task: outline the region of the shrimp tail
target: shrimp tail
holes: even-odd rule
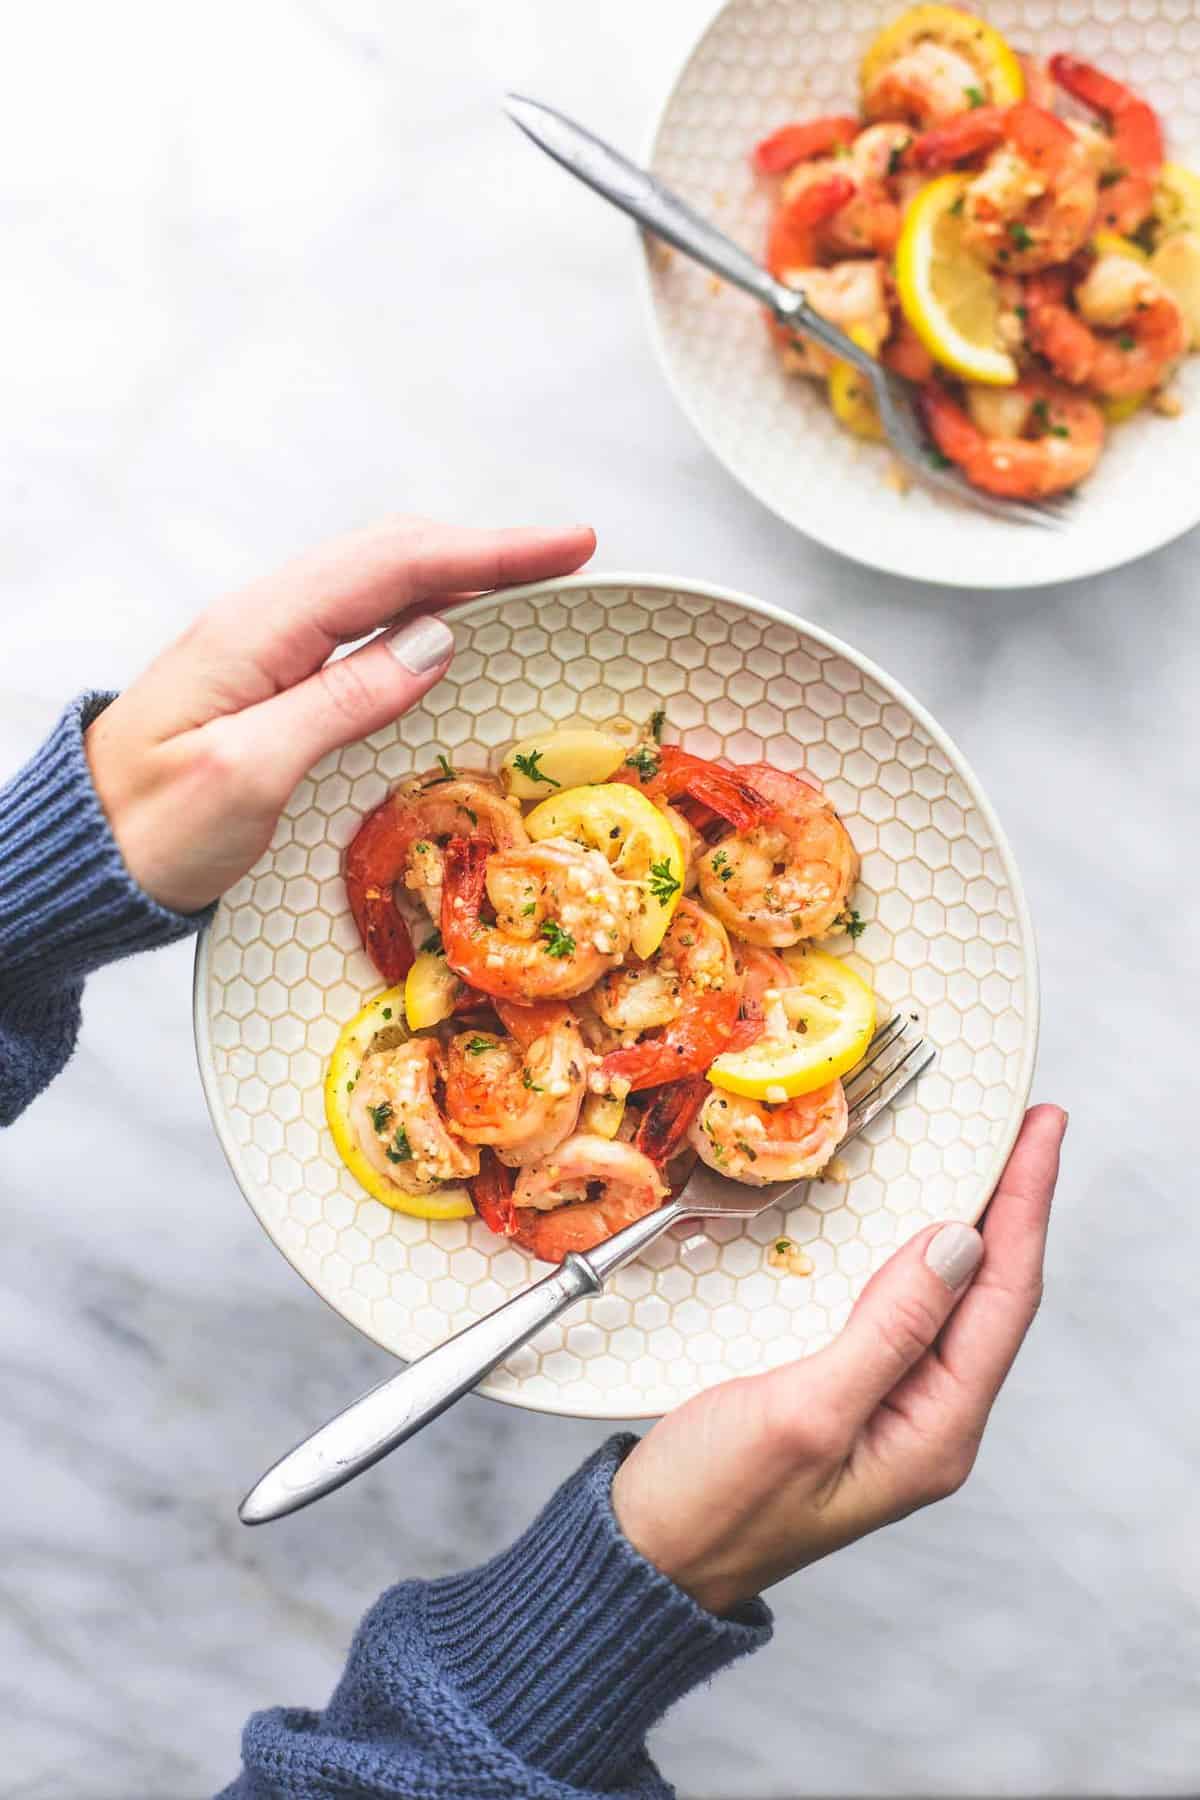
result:
[[[379,880],[378,869],[395,865],[398,859],[390,854],[396,831],[396,813],[389,797],[369,816],[348,848],[343,870],[348,902],[367,954],[388,986],[401,982],[414,962],[414,951],[409,931],[396,906],[392,883]]]
[[[835,115],[783,126],[756,145],[752,157],[753,166],[760,174],[782,174],[797,163],[826,155],[841,145],[849,146],[862,128],[857,118],[846,115]]]
[[[477,1214],[490,1231],[500,1237],[514,1237],[518,1229],[517,1211],[512,1198],[513,1177],[511,1172],[489,1148],[481,1151],[479,1172],[470,1182],[470,1190]]]
[[[853,198],[856,190],[854,181],[846,174],[836,173],[809,184],[789,203],[776,209],[770,226],[765,260],[770,271],[778,279],[784,279],[788,271],[811,267],[817,260],[815,227],[835,214]]]
[[[1056,83],[1091,110],[1107,118],[1113,130],[1114,141],[1126,166],[1139,175],[1155,173],[1163,161],[1165,150],[1161,125],[1152,107],[1129,89],[1093,66],[1068,54],[1060,53],[1050,57],[1050,72]]]
[[[707,1078],[703,1075],[695,1075],[665,1087],[655,1094],[643,1115],[633,1140],[634,1147],[650,1158],[658,1168],[663,1168],[683,1145],[693,1121],[704,1102],[709,1090]]]
[[[771,816],[775,810],[774,805],[763,797],[739,771],[727,768],[689,753],[676,746],[667,745],[658,752],[655,769],[650,774],[627,764],[611,779],[645,789],[652,798],[673,802],[684,797],[697,802],[738,830],[745,830]]]
[[[904,164],[928,171],[948,169],[958,162],[995,148],[1004,140],[1007,109],[993,105],[985,105],[963,113],[943,124],[932,127],[917,136],[904,154]]]

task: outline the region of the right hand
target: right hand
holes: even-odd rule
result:
[[[730,1381],[699,1395],[654,1426],[618,1469],[611,1494],[618,1523],[636,1548],[709,1611],[721,1615],[805,1565],[958,1489],[971,1469],[990,1409],[1039,1305],[1046,1231],[1067,1115],[1053,1106],[1031,1109],[988,1210],[982,1233],[960,1224],[931,1227],[899,1251],[870,1281],[837,1340],[815,1355],[763,1375]]]

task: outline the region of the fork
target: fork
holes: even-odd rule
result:
[[[279,1460],[249,1492],[238,1511],[243,1524],[256,1525],[293,1513],[354,1478],[411,1437],[471,1390],[482,1378],[580,1300],[600,1294],[611,1274],[643,1253],[661,1235],[682,1220],[712,1218],[750,1219],[808,1185],[805,1180],[781,1182],[752,1189],[727,1179],[699,1161],[679,1195],[584,1254],[571,1252],[550,1275],[372,1388]],[[914,1017],[897,1014],[876,1032],[862,1061],[847,1080],[848,1128],[838,1149],[852,1140],[934,1061],[935,1050],[918,1032]]]
[[[604,198],[637,220],[644,228],[758,300],[786,330],[810,338],[860,371],[870,382],[880,419],[894,452],[919,482],[993,516],[1054,529],[1063,526],[1062,505],[1049,500],[1005,500],[974,488],[956,468],[947,465],[925,431],[914,384],[888,369],[807,303],[804,293],[778,282],[750,256],[657,179],[564,114],[529,98],[509,93],[504,102],[509,117],[543,151]]]

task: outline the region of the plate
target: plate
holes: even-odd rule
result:
[[[920,488],[899,496],[885,483],[888,449],[853,439],[835,423],[817,383],[783,375],[757,306],[681,256],[647,240],[643,260],[656,349],[675,397],[708,448],[756,498],[804,534],[862,564],[929,583],[982,588],[1029,587],[1098,573],[1136,558],[1175,538],[1200,520],[1200,487],[1192,473],[1200,456],[1200,355],[1188,358],[1174,384],[1186,410],[1171,421],[1148,411],[1112,432],[1098,470],[1081,489],[1064,530],[1053,532],[994,519]],[[752,174],[747,157],[755,142],[789,119],[854,109],[859,58],[875,33],[903,5],[824,5],[815,0],[730,0],[691,50],[658,115],[645,159],[654,173],[757,257],[762,253],[773,185]],[[1161,111],[1171,156],[1200,167],[1200,20],[1189,0],[999,0],[981,11],[1018,49],[1070,51],[1134,85]]]
[[[937,1067],[844,1153],[845,1181],[811,1185],[800,1205],[706,1230],[680,1227],[616,1277],[611,1290],[549,1329],[483,1383],[487,1395],[550,1412],[599,1417],[651,1417],[728,1375],[759,1371],[821,1347],[839,1328],[866,1278],[900,1243],[934,1219],[976,1219],[1012,1144],[1028,1095],[1036,1046],[1037,996],[1033,934],[1012,855],[977,781],[945,733],[886,674],[824,632],[747,596],[698,583],[636,575],[574,578],[473,601],[454,614],[458,650],[449,675],[397,723],[323,761],[297,789],[263,859],[224,899],[197,952],[194,1017],[200,1066],[212,1118],[238,1184],[270,1237],[295,1268],[337,1311],[397,1357],[414,1358],[507,1299],[546,1268],[475,1221],[429,1222],[392,1211],[362,1192],[337,1157],[323,1119],[322,1074],[340,1028],[382,984],[359,945],[339,869],[362,816],[402,777],[443,753],[461,767],[495,758],[502,745],[555,722],[645,718],[664,705],[668,735],[701,754],[808,767],[824,780],[864,858],[856,905],[870,924],[855,946],[855,962],[887,1002],[919,1007],[938,1051]],[[810,1253],[816,1274],[802,1279],[767,1267],[766,1246],[784,1230]]]

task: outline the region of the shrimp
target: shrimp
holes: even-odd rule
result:
[[[434,769],[405,782],[367,816],[347,849],[344,872],[348,901],[365,949],[386,982],[393,985],[403,979],[414,959],[408,927],[396,906],[397,887],[416,893],[435,922],[440,914],[443,847],[448,838],[470,830],[496,848],[507,849],[529,843],[518,808],[502,796],[497,779],[483,772],[442,772]]]
[[[773,1182],[816,1177],[826,1166],[847,1132],[848,1107],[840,1079],[818,1089],[775,1106],[712,1088],[691,1127],[690,1139],[703,1161],[718,1172],[746,1185],[763,1186]]]
[[[520,1002],[547,999],[569,999],[581,994],[622,959],[630,944],[630,890],[614,873],[603,854],[554,837],[532,845],[492,852],[485,839],[452,838],[446,847],[441,917],[442,936],[448,966],[482,993]],[[485,897],[496,915],[493,924],[482,919]]]
[[[1150,105],[1122,84],[1088,64],[1064,53],[1050,58],[1050,71],[1057,84],[1105,120],[1110,132],[1109,167],[1101,179],[1100,220],[1105,227],[1123,234],[1132,234],[1151,213],[1155,186],[1164,158],[1163,136],[1159,119]]]
[[[662,944],[653,957],[605,977],[590,996],[595,1010],[610,1027],[631,1034],[652,1033],[639,1042],[627,1044],[603,1057],[598,1076],[600,1090],[629,1092],[660,1085],[706,1070],[719,1052],[753,1040],[736,1031],[741,988],[725,926],[694,901],[682,898]]]
[[[851,145],[860,129],[859,121],[851,116],[839,115],[786,125],[758,143],[752,155],[752,164],[762,174],[781,174],[799,163],[823,156],[840,146]]]
[[[827,268],[794,270],[785,284],[802,291],[813,309],[848,335],[860,333],[871,343],[881,343],[892,326],[887,290],[885,266],[881,259],[840,261]],[[837,359],[817,344],[806,340],[801,348],[805,367],[794,371],[825,375]]]
[[[510,1197],[514,1211],[512,1239],[544,1261],[558,1262],[571,1252],[586,1251],[660,1205],[670,1191],[653,1161],[631,1144],[579,1132],[566,1140],[545,1162],[520,1170]]]
[[[453,1131],[467,1143],[492,1146],[500,1160],[516,1166],[535,1161],[553,1151],[575,1129],[585,1089],[585,1072],[588,1060],[578,1023],[568,1006],[550,1001],[525,1007],[499,1000],[495,1006],[507,1035],[478,1031],[460,1033],[451,1040],[446,1053],[445,1112]]]
[[[640,788],[656,803],[679,801],[685,797],[706,807],[713,813],[739,829],[770,813],[772,806],[739,773],[685,751],[677,746],[646,747],[642,755],[629,759],[610,779]]]
[[[836,160],[799,163],[786,178],[780,192],[784,207],[799,204],[805,191],[839,177],[850,180],[853,189],[843,203],[827,215],[822,233],[831,250],[853,253],[868,251],[888,257],[894,251],[900,231],[901,213],[896,185],[905,151],[913,138],[910,128],[902,124],[884,121],[860,131],[848,148],[843,144]]]
[[[659,1089],[643,1112],[633,1139],[634,1147],[643,1152],[662,1170],[685,1145],[691,1124],[710,1090],[706,1076],[697,1074]]]
[[[901,120],[922,128],[950,120],[978,102],[985,86],[975,65],[960,53],[927,38],[884,67],[863,95],[864,112],[871,119]]]
[[[819,255],[817,227],[829,219],[854,196],[855,185],[849,175],[840,171],[830,174],[821,173],[820,178],[804,186],[790,202],[775,209],[769,228],[765,259],[768,269],[779,280],[794,285],[790,280],[791,273],[817,264]]]
[[[968,183],[963,195],[963,242],[982,258],[1014,274],[1027,273],[1067,259],[1087,241],[1095,219],[1099,191],[1093,149],[1071,126],[1037,105],[1022,101],[1006,108],[982,107],[921,136],[913,146],[912,157],[925,170],[944,168],[991,150],[983,169]]]
[[[859,874],[859,858],[845,826],[827,798],[805,779],[758,763],[740,771],[750,783],[776,806],[770,820],[724,839],[701,863],[699,885],[702,898],[729,930],[749,943],[779,948],[830,933]]]
[[[444,1116],[437,1094],[445,1079],[445,1058],[435,1038],[414,1038],[391,1049],[373,1052],[362,1062],[350,1103],[350,1116],[362,1153],[377,1171],[408,1195],[429,1193],[442,1184],[475,1176],[479,1166],[479,1150],[461,1141]]]
[[[985,491],[1011,498],[1034,498],[1064,491],[1077,485],[1092,471],[1100,455],[1105,433],[1104,417],[1093,401],[1049,379],[1031,376],[1006,392],[1006,402],[1013,410],[1003,418],[1004,435],[991,436],[940,387],[930,385],[921,392],[922,411],[939,451],[960,467],[971,482]]]
[[[1160,385],[1188,344],[1188,328],[1178,301],[1146,266],[1120,253],[1101,253],[1074,292],[1075,312],[1067,305],[1067,279],[1064,271],[1050,270],[1026,284],[1027,329],[1030,341],[1063,380],[1107,396],[1135,395]]]

